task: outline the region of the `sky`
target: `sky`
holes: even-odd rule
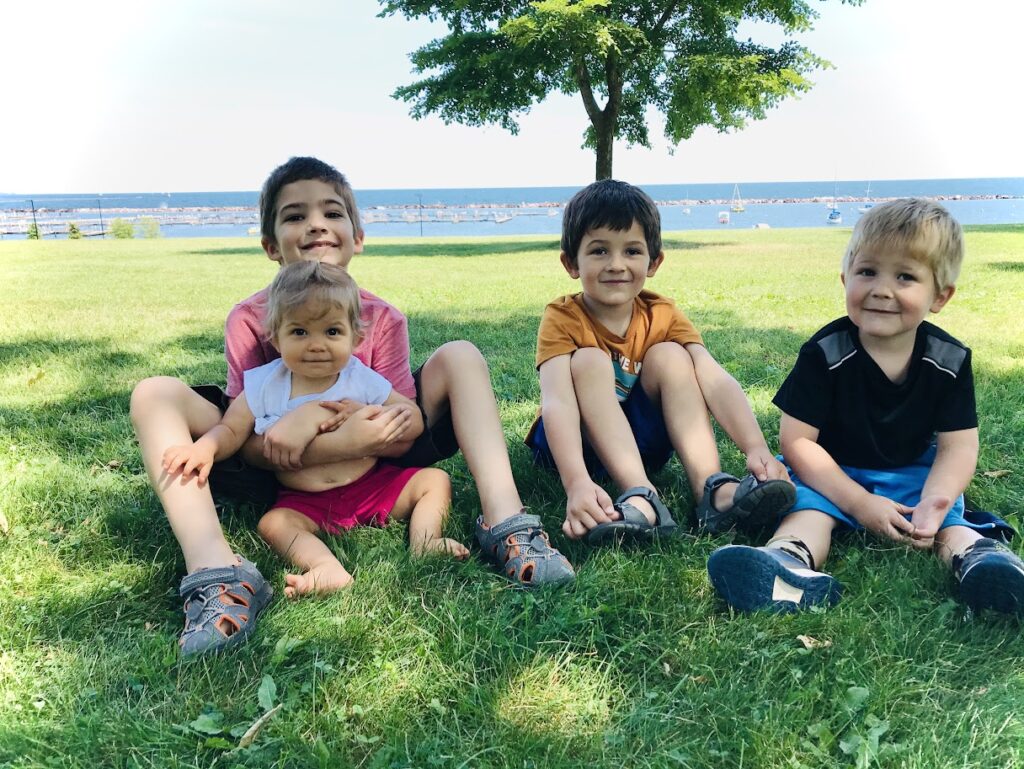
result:
[[[415,79],[407,54],[445,32],[441,24],[378,16],[376,0],[164,0],[34,0],[5,4],[0,27],[0,72],[4,73],[5,115],[0,121],[0,192],[44,194],[256,190],[271,169],[293,155],[314,154],[343,170],[357,189],[545,186],[578,186],[594,180],[594,153],[580,148],[587,119],[578,96],[552,96],[522,117],[516,137],[497,127],[474,128],[409,117],[409,105],[391,98],[394,89]],[[655,114],[651,115],[652,148],[615,146],[614,176],[637,184],[771,181],[1024,176],[1024,100],[1019,99],[1024,3],[1014,0],[868,0],[859,7],[810,0],[820,14],[814,29],[795,38],[835,67],[812,74],[813,90],[770,111],[767,118],[729,135],[705,127],[672,151]]]

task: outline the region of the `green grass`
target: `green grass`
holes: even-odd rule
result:
[[[0,512],[5,523],[0,538],[0,766],[135,767],[696,767],[1010,767],[1024,761],[1024,728],[1019,707],[1024,671],[1019,621],[970,616],[952,599],[950,577],[934,558],[853,536],[837,545],[829,566],[847,589],[836,609],[793,616],[734,616],[715,599],[704,572],[708,553],[732,537],[682,539],[643,550],[590,550],[554,537],[579,570],[577,585],[563,591],[517,592],[480,562],[411,562],[399,528],[359,531],[331,542],[356,577],[356,587],[329,599],[271,605],[251,643],[226,656],[183,662],[175,657],[182,559],[144,475],[127,414],[132,385],[146,375],[170,374],[192,382],[223,381],[222,323],[232,304],[268,283],[276,269],[250,240],[0,242]],[[535,412],[539,392],[531,359],[542,304],[575,286],[557,264],[557,244],[550,238],[373,241],[351,267],[360,283],[409,315],[414,366],[447,339],[467,338],[489,359],[518,483],[528,503],[556,533],[565,505],[556,478],[533,470],[520,440]],[[649,287],[678,298],[715,356],[744,386],[771,443],[779,420],[770,400],[807,336],[843,311],[837,264],[848,230],[674,232],[667,237],[668,260]],[[968,495],[1019,526],[1024,440],[1024,227],[972,228],[958,293],[936,322],[973,347],[982,439],[979,469]],[[280,587],[284,565],[255,537],[253,510],[226,510],[228,538]],[[449,531],[469,542],[478,505],[464,462],[448,461],[456,496]],[[675,462],[656,479],[678,512],[693,505]],[[247,748],[237,748],[241,733],[277,703],[282,705]],[[722,440],[724,468],[742,472],[740,454]],[[806,650],[799,635],[823,642]]]

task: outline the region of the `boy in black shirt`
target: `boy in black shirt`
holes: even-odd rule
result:
[[[962,494],[974,474],[979,449],[970,349],[924,319],[941,310],[953,295],[963,256],[962,229],[941,205],[922,199],[903,199],[876,206],[858,221],[843,259],[841,278],[845,289],[847,316],[828,324],[802,346],[796,364],[773,401],[782,410],[779,442],[798,496],[766,547],[725,546],[712,553],[707,566],[715,590],[735,609],[790,611],[817,604],[835,604],[842,588],[831,575],[817,571],[828,555],[832,532],[838,528],[869,529],[873,534],[923,549],[930,548],[951,565],[963,600],[971,607],[1024,613],[1024,563],[1000,542],[1015,533],[1004,521],[986,513],[965,511]]]

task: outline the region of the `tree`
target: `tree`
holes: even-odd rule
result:
[[[742,128],[748,119],[760,119],[782,99],[811,89],[805,74],[830,65],[789,37],[809,29],[817,14],[806,0],[534,0],[444,0],[382,0],[382,15],[400,14],[408,18],[423,17],[447,23],[450,33],[423,46],[410,55],[416,73],[426,77],[396,89],[392,96],[411,103],[411,115],[417,119],[435,113],[445,121],[477,126],[494,122],[514,134],[518,131],[517,118],[552,93],[579,94],[589,119],[583,146],[596,150],[596,179],[611,177],[613,140],[625,139],[628,144],[650,147],[646,111],[653,107],[665,117],[665,137],[674,145],[692,136],[697,127],[707,124],[723,132]],[[738,25],[747,20],[781,29],[786,40],[775,48],[737,37]],[[856,6],[862,0],[839,0]]]
[[[110,231],[115,239],[132,239],[134,236],[134,227],[131,222],[120,218],[114,218],[110,224]]]

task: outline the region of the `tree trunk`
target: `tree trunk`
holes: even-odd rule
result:
[[[596,157],[595,180],[599,180],[612,178],[613,158],[613,134],[611,121],[604,119],[599,125],[595,126],[596,140],[595,153]]]

